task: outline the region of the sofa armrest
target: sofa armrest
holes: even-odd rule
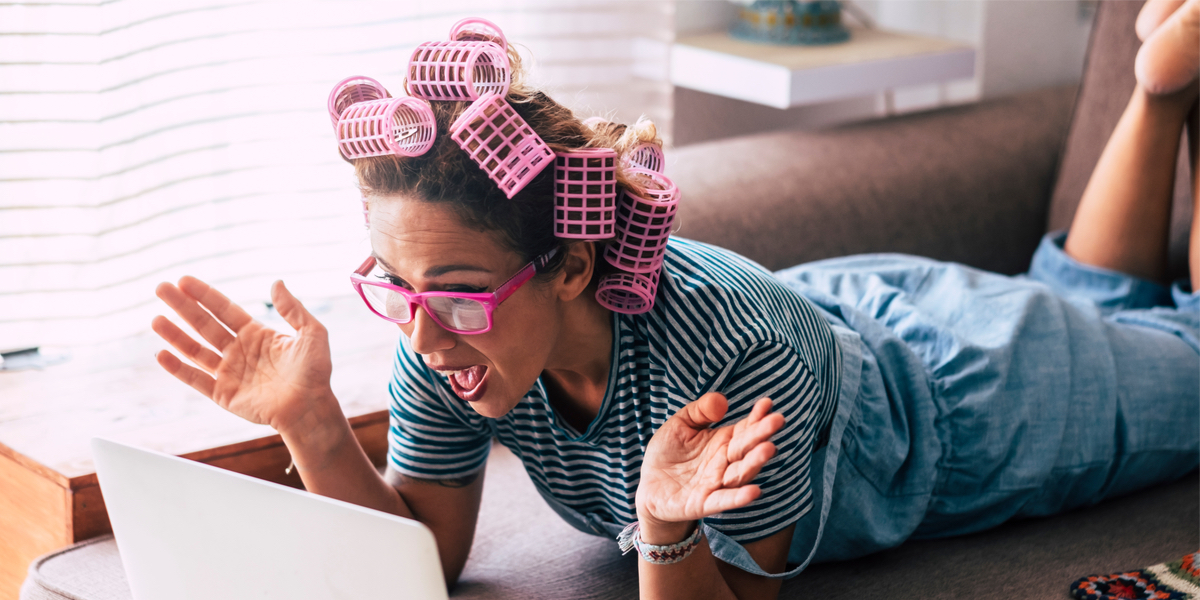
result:
[[[677,219],[679,235],[729,248],[774,269],[828,257],[869,252],[901,252],[954,261],[1004,273],[1023,272],[1045,228],[1049,199],[1074,100],[1075,86],[1043,90],[1009,98],[815,132],[787,131],[742,137],[682,147],[668,153],[668,174],[684,193]]]

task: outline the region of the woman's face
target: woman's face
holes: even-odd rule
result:
[[[456,394],[481,415],[497,419],[513,408],[534,384],[548,362],[558,335],[557,300],[553,283],[546,285],[530,280],[494,310],[492,330],[482,334],[466,335],[453,333],[436,324],[422,308],[417,308],[413,321],[399,326],[428,366],[445,377]],[[370,242],[379,267],[397,279],[393,282],[413,291],[492,292],[527,264],[517,254],[502,247],[491,234],[465,227],[453,212],[442,205],[393,197],[370,203]]]

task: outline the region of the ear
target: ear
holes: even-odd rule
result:
[[[573,300],[588,287],[591,280],[596,258],[596,244],[591,242],[578,242],[567,245],[567,254],[564,262],[564,266],[560,274],[562,278],[558,291],[558,298],[565,302]]]

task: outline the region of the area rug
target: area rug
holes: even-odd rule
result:
[[[1171,563],[1164,563],[1129,572],[1085,577],[1071,585],[1071,596],[1077,600],[1200,600],[1200,552],[1195,552]]]

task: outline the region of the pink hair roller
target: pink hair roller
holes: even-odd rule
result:
[[[428,151],[435,141],[436,124],[432,110],[426,102],[408,97],[382,99],[353,104],[346,109],[336,124],[336,135],[340,152],[347,160],[393,154],[403,156],[418,156]]]
[[[660,147],[656,144],[649,142],[643,142],[638,144],[627,153],[626,163],[631,167],[648,170],[658,173],[663,172],[665,162],[663,153]]]
[[[510,199],[544,169],[554,162],[554,154],[545,143],[513,108],[499,95],[487,95],[476,101],[455,120],[450,129],[451,138],[470,155]]]
[[[353,76],[345,79],[335,85],[328,98],[328,109],[332,122],[335,127],[340,116],[346,109],[353,104],[391,97],[389,93],[379,82],[372,78],[363,76]]]
[[[616,169],[617,155],[611,148],[586,148],[556,154],[555,165],[555,236],[562,238],[593,240],[612,238],[615,219],[616,187]]]
[[[497,43],[506,51],[508,47],[507,41],[500,28],[490,21],[481,18],[469,17],[460,20],[452,26],[449,37],[453,41],[489,41]]]
[[[407,83],[410,95],[433,101],[472,101],[488,94],[496,94],[503,98],[507,94],[511,77],[507,53],[500,45],[489,41],[446,41],[422,43],[415,49],[409,61]]]
[[[600,280],[596,294],[596,299],[600,305],[613,311],[625,314],[640,314],[649,311],[653,306],[659,278],[659,269],[646,273],[628,273],[622,272],[606,275]]]
[[[644,187],[640,195],[628,188],[618,204],[615,240],[605,247],[605,259],[614,266],[635,273],[646,273],[657,270],[660,266],[677,209],[679,197],[678,189],[666,176],[645,169],[630,169],[627,173]]]

